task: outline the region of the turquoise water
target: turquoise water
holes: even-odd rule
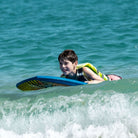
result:
[[[58,0],[34,0],[22,0],[18,1],[10,0],[0,2],[0,56],[0,110],[0,138],[7,138],[11,137],[18,138],[78,138],[118,138],[122,137],[127,138],[138,138],[138,49],[138,0],[103,0],[105,1],[97,0]],[[106,82],[95,85],[91,85],[68,87],[56,87],[28,92],[22,92],[16,88],[16,83],[27,78],[40,75],[60,76],[61,72],[57,60],[58,55],[65,49],[71,49],[75,50],[79,58],[79,63],[89,62],[96,66],[100,71],[106,74],[117,74],[123,77],[122,81]]]

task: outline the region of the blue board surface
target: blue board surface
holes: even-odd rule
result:
[[[32,90],[36,90],[50,87],[59,86],[71,86],[82,85],[87,84],[87,83],[71,79],[64,78],[51,76],[36,76],[31,78],[30,78],[22,81],[16,84],[16,86],[17,88],[22,90],[25,91]]]

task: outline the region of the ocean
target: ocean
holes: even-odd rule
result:
[[[57,0],[21,0],[17,1],[13,0],[0,0],[0,87],[0,138],[88,138],[138,138],[138,15],[138,0]],[[54,76],[60,76],[61,74],[57,57],[64,49],[73,49],[77,54],[79,59],[79,63],[83,63],[88,62],[94,65],[97,69],[106,74],[116,74],[122,76],[123,80],[102,83],[67,87],[54,87],[33,91],[28,91],[24,92],[16,88],[16,83],[22,80],[39,75]]]

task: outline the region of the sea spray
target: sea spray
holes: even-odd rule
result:
[[[5,98],[1,98],[0,104],[1,102],[0,117],[1,115],[0,125],[1,137],[8,137],[9,134],[14,137],[38,137],[42,137],[51,138],[57,136],[62,138],[77,137],[81,138],[88,137],[99,137],[103,138],[110,137],[115,137],[136,138],[138,135],[137,131],[138,127],[138,111],[137,106],[138,98],[137,100],[138,95],[137,91],[134,92],[120,92],[120,83],[116,81],[115,85],[119,88],[114,90],[110,85],[111,82],[103,84],[82,86],[68,87],[58,87],[45,89],[37,91],[27,92],[23,92],[23,93],[10,98],[10,95],[6,94]],[[131,87],[132,83],[129,87],[133,91],[133,87]],[[105,91],[105,86],[109,88]]]

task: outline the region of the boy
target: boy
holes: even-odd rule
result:
[[[61,76],[62,77],[73,79],[85,82],[89,84],[96,84],[104,81],[104,79],[97,74],[92,70],[89,68],[84,66],[84,67],[77,69],[78,62],[78,58],[76,54],[73,50],[66,50],[64,51],[59,55],[58,59],[60,66],[60,68],[63,73]],[[119,76],[115,75],[108,75],[106,76],[110,79],[108,80],[116,80],[123,79]]]

